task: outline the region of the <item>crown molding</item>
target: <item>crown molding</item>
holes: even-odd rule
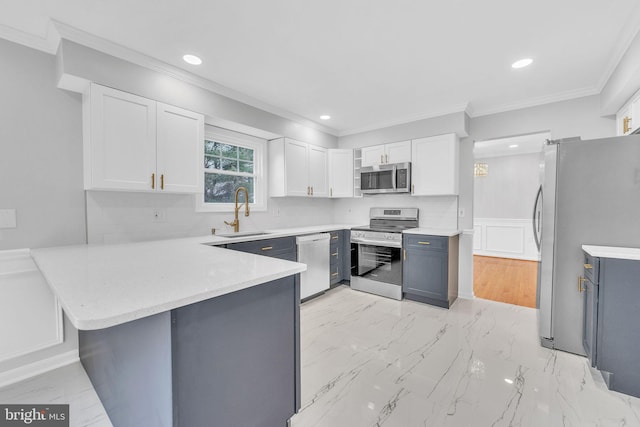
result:
[[[474,109],[474,114],[469,116],[473,118],[484,116],[527,108],[575,99],[599,94],[600,90],[595,87],[587,87],[563,92],[555,94],[532,98],[518,102],[500,105],[483,109]]]
[[[134,50],[78,29],[58,21],[52,20],[54,27],[61,38],[77,43],[146,68],[153,70],[234,100],[282,117],[320,131],[335,136],[339,135],[337,130],[323,125],[291,112],[256,99],[250,96],[194,74]]]
[[[345,130],[338,133],[340,137],[377,130],[398,125],[401,125],[421,120],[429,119],[455,113],[464,112],[469,115],[470,107],[469,103],[465,103],[452,106],[446,109],[441,109],[406,117],[401,119],[396,119],[380,123],[375,125]]]
[[[60,40],[59,36],[53,27],[49,24],[46,32],[46,36],[44,37],[34,34],[25,32],[15,28],[0,23],[0,38],[28,47],[40,51],[50,54],[55,54],[57,50]]]

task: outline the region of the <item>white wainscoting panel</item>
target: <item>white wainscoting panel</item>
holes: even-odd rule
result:
[[[0,251],[0,290],[2,297],[0,301],[0,322],[3,326],[0,330],[0,361],[6,360],[17,357],[61,343],[63,339],[63,320],[61,307],[33,260],[28,249]]]
[[[533,235],[532,220],[518,219],[486,218],[474,218],[474,240],[473,249],[475,255],[491,256],[518,259],[538,261],[539,255]]]

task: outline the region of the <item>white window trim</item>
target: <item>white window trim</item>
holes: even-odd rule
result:
[[[254,150],[254,173],[255,177],[254,186],[254,203],[250,203],[250,209],[253,211],[267,211],[267,173],[266,169],[267,141],[263,139],[219,128],[208,127],[205,130],[205,139],[250,148]],[[204,202],[204,193],[199,193],[196,197],[196,212],[234,212],[234,203],[220,203],[216,204]],[[200,175],[203,182],[202,188],[204,192],[204,181],[205,173],[204,162],[200,163]],[[204,151],[204,139],[200,148]]]

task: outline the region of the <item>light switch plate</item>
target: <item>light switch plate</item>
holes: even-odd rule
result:
[[[16,209],[0,209],[0,228],[16,228]]]

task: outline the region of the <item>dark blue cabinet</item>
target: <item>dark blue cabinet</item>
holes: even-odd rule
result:
[[[283,237],[279,238],[267,239],[245,242],[227,244],[225,248],[229,249],[277,258],[292,261],[297,261],[297,247],[295,237]]]
[[[404,298],[447,308],[454,302],[458,294],[458,236],[448,237],[411,234],[404,234],[403,239],[403,292]]]
[[[350,280],[350,255],[349,230],[337,230],[330,232],[330,285],[335,286],[345,280]]]
[[[585,303],[583,344],[590,361],[601,373],[609,389],[635,396],[640,397],[640,342],[640,261],[636,260],[596,257],[585,254],[584,278],[580,278]]]

